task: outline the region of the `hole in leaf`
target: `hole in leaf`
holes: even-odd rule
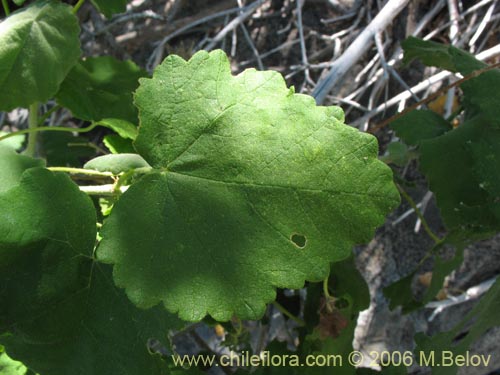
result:
[[[296,246],[300,248],[304,248],[306,246],[307,240],[305,236],[300,234],[295,233],[291,235],[291,240]]]

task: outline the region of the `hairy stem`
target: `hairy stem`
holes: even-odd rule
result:
[[[302,327],[305,326],[305,322],[301,319],[298,317],[297,317],[291,313],[284,307],[276,301],[274,301],[273,304],[282,314],[286,316],[290,319],[297,323],[298,325]]]
[[[29,133],[28,139],[28,143],[24,154],[29,156],[34,157],[36,153],[37,136],[38,122],[38,101],[29,106],[28,130],[17,132],[15,133],[19,133],[24,132]],[[0,140],[7,138],[8,135],[12,134],[12,133],[0,138]]]
[[[444,240],[440,238],[430,229],[430,227],[420,211],[413,200],[405,190],[398,184],[396,184],[398,189],[400,193],[410,205],[417,215],[418,217],[421,221],[425,231],[432,238],[436,244],[439,244]]]

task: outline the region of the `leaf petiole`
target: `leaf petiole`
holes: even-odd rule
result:
[[[400,193],[407,201],[418,217],[421,221],[425,231],[432,238],[436,244],[437,245],[443,242],[443,239],[437,236],[431,229],[421,212],[413,200],[405,190],[398,184],[396,184],[397,187]]]
[[[290,319],[296,322],[298,325],[302,327],[305,326],[305,322],[301,319],[290,312],[284,307],[276,301],[273,302],[274,307],[284,315],[288,317]]]
[[[23,153],[29,156],[34,157],[36,153],[36,148],[38,125],[38,101],[29,106],[29,110],[28,127],[27,131],[29,134],[28,139],[28,143],[26,149]],[[7,138],[11,133],[3,137],[0,137],[0,140]],[[21,133],[22,131],[15,133]]]
[[[95,128],[99,124],[96,122],[88,126],[89,127],[81,128],[59,127],[54,126],[32,127],[31,126],[27,129],[22,130],[10,133],[0,137],[0,141],[4,140],[8,138],[13,137],[18,135],[35,133],[41,131],[61,131],[70,132],[83,133],[88,132]],[[30,117],[32,111],[30,105]]]
[[[10,11],[9,6],[7,0],[2,0],[2,5],[6,16],[8,17],[10,15]]]
[[[76,14],[85,1],[86,0],[78,0],[78,1],[74,6],[71,13]]]

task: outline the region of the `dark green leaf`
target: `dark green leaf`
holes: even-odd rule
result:
[[[487,67],[488,65],[478,60],[468,52],[458,49],[452,46],[448,46],[429,41],[425,41],[412,37],[403,42],[403,46],[405,50],[405,60],[410,60],[415,58],[419,58],[427,65],[440,67],[455,72],[459,72],[465,75],[469,75],[474,72]],[[497,89],[500,85],[500,69],[495,69],[490,71],[485,72],[462,83],[461,87],[464,93],[463,105],[466,110],[468,119],[480,115],[489,121],[491,125],[500,128],[500,97]]]
[[[452,126],[440,116],[434,112],[426,110],[415,110],[408,113],[402,117],[394,121],[389,126],[396,131],[397,136],[401,138],[407,145],[419,145],[423,140],[435,138],[453,129]]]
[[[442,44],[413,37],[410,37],[401,43],[404,50],[404,57],[403,61],[407,63],[412,60],[418,58],[427,66],[434,66],[454,72],[459,72],[463,74],[469,74],[473,71],[487,66],[482,62],[478,61],[474,56],[467,52],[456,48],[452,46]]]
[[[450,230],[460,232],[465,230],[481,237],[487,237],[500,229],[500,184],[498,178],[500,174],[500,129],[492,128],[484,118],[477,117],[468,121],[452,131],[440,137],[422,142],[420,147],[421,155],[421,168],[429,182],[431,190],[435,192],[437,201],[446,224]]]
[[[132,102],[132,92],[138,87],[138,79],[148,74],[131,61],[119,61],[110,56],[102,56],[104,57],[88,58],[79,62],[68,74],[56,96],[58,103],[71,110],[75,117],[89,121],[97,121],[105,119],[121,119],[133,123],[137,123],[137,111]]]
[[[82,164],[82,160],[92,157],[96,154],[95,148],[91,147],[87,138],[79,136],[75,136],[69,132],[61,132],[49,131],[47,132],[43,132],[41,137],[44,155],[47,161],[47,166],[61,166],[80,167]]]
[[[96,6],[98,10],[102,13],[109,19],[113,14],[118,13],[122,13],[126,11],[127,0],[90,0]]]
[[[11,14],[7,19],[0,23],[0,110],[11,110],[17,107],[26,107],[35,102],[45,102],[55,94],[68,72],[75,64],[80,55],[79,40],[79,27],[77,18],[71,13],[71,7],[56,0],[39,0],[29,6]]]
[[[24,171],[29,168],[36,167],[40,167],[44,165],[43,161],[34,159],[26,156],[18,155],[13,149],[2,144],[0,147],[0,174],[2,178],[0,180],[0,194],[8,190],[17,185]]]
[[[170,56],[157,68],[153,79],[143,79],[135,97],[140,113],[141,126],[134,146],[148,163],[159,170],[145,176],[123,194],[104,225],[98,255],[102,261],[114,264],[114,278],[117,285],[125,288],[130,299],[140,307],[154,306],[161,300],[170,311],[178,312],[182,319],[196,321],[208,314],[223,322],[235,315],[245,319],[261,318],[267,302],[274,300],[276,287],[301,288],[305,280],[318,281],[327,276],[330,262],[342,260],[350,254],[352,245],[368,241],[389,211],[399,203],[399,196],[393,184],[391,170],[376,158],[378,149],[376,139],[343,124],[343,113],[338,107],[316,107],[313,97],[295,94],[292,89],[287,89],[283,78],[277,72],[261,72],[251,69],[235,77],[231,76],[229,62],[223,51],[205,52],[201,51],[188,62],[176,56]]]
[[[27,367],[42,374],[61,375],[73,374],[78,375],[127,375],[160,374],[166,365],[147,351],[147,340],[156,335],[163,340],[169,328],[178,327],[180,323],[161,308],[142,311],[132,305],[122,292],[116,289],[111,278],[111,267],[93,264],[93,251],[96,238],[96,216],[92,201],[64,174],[55,174],[41,167],[31,167],[23,156],[17,155],[9,150],[0,159],[25,171],[16,177],[0,168],[0,181],[8,180],[12,187],[0,194],[0,341],[11,358],[22,361]]]

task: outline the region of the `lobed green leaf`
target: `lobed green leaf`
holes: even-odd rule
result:
[[[336,107],[316,107],[313,97],[297,94],[287,88],[281,75],[275,72],[261,72],[251,69],[232,77],[228,59],[222,51],[196,53],[188,62],[177,56],[170,56],[157,68],[152,79],[143,79],[135,97],[140,117],[140,129],[134,147],[157,170],[138,181],[119,199],[102,230],[103,239],[96,253],[101,261],[114,264],[114,279],[117,285],[125,288],[130,299],[140,307],[150,307],[162,301],[168,309],[186,320],[196,321],[208,314],[220,321],[229,320],[234,314],[244,319],[256,319],[262,316],[266,303],[275,299],[275,287],[301,288],[305,280],[320,281],[328,275],[330,262],[342,260],[350,254],[353,244],[368,241],[389,211],[399,203],[399,196],[393,184],[391,170],[377,159],[377,143],[375,138],[344,125],[342,111]]]
[[[78,21],[71,11],[71,7],[56,0],[39,0],[13,13],[0,24],[0,110],[8,111],[18,107],[27,107],[37,101],[44,102],[51,98],[58,90],[61,83],[80,56],[79,29]]]

